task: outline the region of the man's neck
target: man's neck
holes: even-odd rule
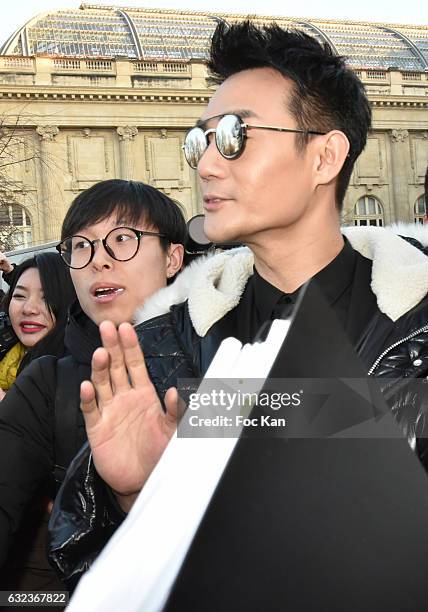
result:
[[[344,240],[339,227],[333,226],[313,233],[309,231],[300,232],[295,229],[287,230],[280,232],[273,232],[257,243],[249,245],[254,254],[256,270],[264,279],[285,293],[290,293],[296,290],[317,273],[324,268],[337,256],[344,246]]]

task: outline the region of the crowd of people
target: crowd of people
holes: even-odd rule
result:
[[[406,240],[387,228],[368,227],[340,228],[340,211],[355,162],[363,150],[371,124],[370,105],[360,80],[330,48],[304,33],[244,22],[233,25],[219,24],[214,35],[208,67],[218,86],[199,123],[185,136],[184,153],[189,166],[198,173],[205,212],[205,233],[215,243],[239,242],[245,247],[213,252],[182,268],[187,236],[186,222],[178,205],[162,192],[141,182],[115,179],[99,182],[75,197],[66,215],[56,253],[41,253],[14,266],[2,255],[0,267],[9,290],[3,301],[3,326],[0,347],[0,590],[74,590],[84,573],[70,608],[113,610],[112,591],[122,593],[125,610],[162,609],[171,591],[152,609],[135,595],[127,607],[128,585],[108,582],[109,560],[127,524],[126,517],[174,438],[187,390],[185,380],[203,378],[222,341],[232,335],[244,344],[254,342],[263,324],[292,315],[302,287],[310,280],[317,285],[370,376],[410,380],[428,376],[428,260],[422,243]],[[425,435],[424,402],[400,384],[389,400],[390,409],[410,447],[428,469],[428,448]],[[227,466],[219,461],[217,483]],[[102,596],[95,586],[104,580],[105,588]],[[199,609],[187,598],[186,610]],[[49,558],[46,544],[49,519]]]

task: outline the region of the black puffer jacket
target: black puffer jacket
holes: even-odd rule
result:
[[[184,367],[197,376],[203,375],[221,339],[233,333],[226,313],[238,303],[239,297],[252,269],[253,261],[247,250],[241,250],[242,257],[231,252],[221,255],[223,262],[208,262],[205,268],[193,281],[192,290],[177,291],[177,298],[189,293],[188,302],[174,307],[168,312],[170,295],[156,301],[147,308],[137,329],[145,354],[149,372],[162,396],[169,386],[175,385]],[[58,497],[51,519],[50,558],[62,577],[72,586],[90,565],[124,517],[108,487],[101,482],[91,462],[90,449],[86,446],[73,463]],[[408,392],[395,386],[395,378],[427,377],[428,371],[428,346],[425,342],[428,331],[428,301],[424,299],[414,307],[406,310],[409,301],[404,300],[401,317],[395,314],[400,312],[396,304],[391,304],[391,318],[380,312],[372,320],[358,349],[369,374],[381,378],[390,395],[391,408],[413,447],[417,446],[415,432],[421,429],[423,407],[415,395],[410,403]],[[204,315],[204,309],[209,310],[213,302],[223,317],[211,328],[212,319]],[[425,293],[428,289],[428,260],[409,245],[411,255],[423,257],[421,264],[427,274]],[[383,274],[383,267],[373,265],[373,280],[376,284],[376,272]],[[399,252],[402,240],[394,236],[393,245]],[[236,273],[231,275],[225,262],[228,258]],[[147,321],[157,310],[165,313]],[[421,458],[425,459],[424,443],[420,445]],[[364,253],[367,257],[370,245],[364,244]],[[192,365],[186,360],[189,353],[192,357]],[[379,299],[382,304],[383,294],[381,289]],[[222,301],[220,293],[228,296]],[[187,389],[180,389],[184,396]],[[163,389],[161,380],[167,383]]]
[[[57,392],[57,377],[59,358],[52,356],[47,356],[35,360],[20,374],[0,405],[0,568],[5,561],[6,556],[20,526],[25,512],[31,508],[30,504],[40,495],[52,496],[52,488],[55,459],[55,407]],[[73,439],[70,461],[86,439],[86,432],[80,410],[79,390],[80,382],[90,376],[90,364],[93,351],[100,343],[98,328],[92,324],[76,305],[72,311],[65,335],[64,342],[68,356],[64,358],[72,361],[76,375],[67,382],[68,388],[61,391],[74,399],[75,428],[67,434]]]
[[[86,443],[70,466],[65,480],[57,496],[50,520],[50,559],[61,577],[72,589],[80,577],[90,566],[125,516],[110,490],[99,477],[91,461],[90,446]],[[187,303],[172,307],[169,313],[163,314],[136,327],[144,353],[147,370],[161,400],[169,387],[176,386],[181,398],[187,398],[190,390],[182,380],[199,378],[205,372],[215,353],[222,339],[230,335],[227,316],[219,321],[205,338],[198,336],[192,326]]]

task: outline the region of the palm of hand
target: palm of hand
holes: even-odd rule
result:
[[[98,473],[105,482],[120,496],[134,495],[141,489],[166,447],[176,428],[177,412],[177,390],[169,390],[165,397],[166,412],[163,411],[155,389],[151,382],[146,369],[143,355],[134,330],[130,324],[125,323],[120,325],[118,331],[111,322],[103,322],[100,326],[100,333],[104,347],[96,350],[92,359],[92,382],[86,381],[81,385],[81,407],[84,415],[88,439],[91,447],[93,460]]]
[[[131,389],[117,394],[103,406],[101,418],[92,428],[86,428],[92,451],[93,460],[98,473],[111,488],[122,495],[128,495],[140,490],[159,459],[168,443],[172,433],[153,387],[151,388]]]

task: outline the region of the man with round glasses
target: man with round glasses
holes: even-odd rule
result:
[[[216,286],[231,288],[227,284],[231,278],[239,288],[239,297],[225,309],[225,316],[203,334],[233,335],[242,342],[253,342],[262,323],[291,314],[300,289],[310,278],[315,281],[371,375],[425,376],[428,369],[427,333],[427,261],[422,253],[383,228],[353,228],[340,232],[340,211],[355,162],[364,148],[371,122],[371,109],[360,80],[331,49],[301,31],[284,31],[277,26],[258,27],[245,21],[231,26],[221,23],[214,34],[208,67],[219,85],[197,126],[188,131],[183,148],[188,165],[197,171],[205,210],[205,233],[214,242],[242,242],[249,248],[222,256],[214,277]],[[165,415],[150,383],[134,332],[125,324],[117,331],[106,322],[101,330],[106,346],[93,357],[93,382],[85,382],[81,395],[88,436],[92,449],[91,464],[108,486],[109,494],[97,505],[92,496],[91,511],[102,516],[108,508],[116,507],[117,525],[123,518],[116,504],[128,512],[176,429],[173,406],[177,397],[174,389],[165,397]],[[422,413],[419,406],[413,413],[399,396],[392,409],[412,445],[423,460],[425,443],[417,438],[416,427]],[[99,523],[94,528],[83,521],[70,539],[71,557],[86,538],[88,564],[94,557],[91,546],[104,529]],[[74,610],[91,595],[91,606],[97,602],[95,591],[90,592],[91,575],[77,593]],[[124,443],[127,415],[140,432]],[[72,559],[67,571],[75,576],[84,566],[84,558]],[[54,545],[57,566],[67,553],[59,538]],[[173,519],[173,508],[165,508],[159,521],[163,526]],[[409,274],[409,261],[417,262],[416,277]],[[101,562],[93,573],[93,579],[104,576]],[[106,597],[97,609],[110,609]],[[409,350],[410,339],[418,339]],[[217,296],[215,290],[210,295],[213,302]]]
[[[109,255],[117,261],[128,261],[135,257],[139,250],[140,246],[140,242],[143,236],[156,236],[162,238],[166,238],[166,236],[157,232],[145,231],[127,227],[114,227],[103,239],[92,240],[80,235],[76,235],[65,239],[56,247],[66,265],[73,269],[81,269],[87,266],[93,259],[95,252],[95,244],[100,241]]]
[[[165,287],[181,268],[187,231],[185,220],[178,205],[158,190],[144,183],[114,179],[97,183],[77,196],[69,208],[62,226],[62,240],[57,249],[64,262],[70,269],[78,300],[71,308],[65,335],[65,358],[59,361],[51,356],[35,360],[24,370],[1,403],[0,414],[0,570],[14,541],[27,507],[39,502],[47,487],[48,495],[53,496],[52,475],[60,483],[71,460],[86,439],[85,431],[79,408],[79,389],[81,381],[89,377],[92,354],[101,343],[98,325],[107,318],[117,325],[125,321],[131,322],[137,308],[142,307],[154,293]],[[11,589],[35,589],[48,582],[51,571],[46,560],[43,568],[37,566],[33,573],[39,578],[30,584],[21,582],[23,567],[35,562],[31,554],[28,560],[15,552],[16,572],[16,583],[2,586]],[[154,363],[153,374],[160,386],[168,374],[168,365],[159,370]],[[38,511],[33,511],[25,516],[25,521],[37,522]],[[171,346],[167,330],[162,329],[163,347]],[[25,556],[30,553],[31,542],[26,542]],[[44,547],[44,541],[35,544]],[[153,325],[152,336],[157,331]]]

